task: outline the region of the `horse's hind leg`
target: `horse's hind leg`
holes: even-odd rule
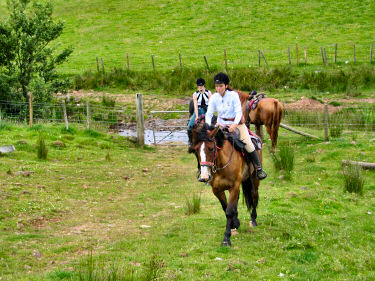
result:
[[[272,137],[272,130],[271,125],[267,124],[266,126],[265,124],[267,132],[271,140],[272,146],[273,151],[275,147],[274,141]]]

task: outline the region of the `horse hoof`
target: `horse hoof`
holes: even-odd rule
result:
[[[250,220],[249,225],[251,228],[253,227],[256,227],[257,225],[256,221],[254,220],[255,221],[251,221]]]
[[[224,241],[222,242],[222,246],[226,247],[230,247],[231,246],[231,242],[228,240],[229,241]]]
[[[234,236],[239,234],[238,230],[235,228],[236,229],[231,229],[231,236]]]

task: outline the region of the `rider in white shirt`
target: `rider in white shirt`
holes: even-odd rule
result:
[[[248,163],[251,162],[257,170],[257,177],[261,180],[267,177],[266,173],[262,168],[258,155],[252,142],[246,125],[241,121],[242,117],[242,108],[238,93],[229,88],[229,78],[226,74],[221,72],[214,76],[214,82],[216,91],[209,100],[207,112],[205,116],[205,122],[211,125],[211,120],[215,111],[218,113],[217,125],[225,127],[228,127],[229,132],[233,132],[237,127],[240,133],[240,138],[245,144],[245,149],[248,153],[245,158]]]

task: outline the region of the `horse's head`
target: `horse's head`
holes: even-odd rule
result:
[[[216,167],[217,147],[222,145],[222,138],[217,137],[218,132],[222,132],[219,127],[211,127],[207,125],[209,124],[205,124],[199,128],[193,130],[193,142],[194,148],[198,161],[200,165],[200,174],[198,180],[202,182],[207,182],[212,179],[212,175],[215,171]]]

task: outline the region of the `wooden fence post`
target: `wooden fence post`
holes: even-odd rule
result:
[[[206,56],[204,56],[205,63],[206,63],[207,69],[209,72],[209,67],[208,62],[206,58]]]
[[[262,51],[258,50],[258,64],[259,68],[261,65],[260,56],[260,52]]]
[[[338,45],[339,44],[335,43],[335,60],[334,61],[336,65],[337,59],[337,49]]]
[[[329,140],[328,135],[329,122],[328,115],[328,106],[326,103],[324,106],[324,114],[325,118],[324,127],[325,141],[328,141]]]
[[[65,100],[63,100],[62,103],[63,111],[64,119],[66,130],[69,130],[69,126],[68,121],[66,107]]]
[[[182,62],[181,53],[179,53],[179,58],[180,68],[182,68]]]
[[[99,65],[99,60],[97,56],[96,58],[97,68],[97,72],[100,72]]]
[[[129,56],[127,52],[127,65],[129,71],[130,69],[130,65]]]
[[[152,54],[151,58],[152,56],[152,62],[154,72],[155,70],[155,66],[154,57]]]
[[[307,50],[305,46],[304,51],[305,64],[307,64]]]
[[[226,71],[227,69],[227,58],[226,49],[224,49],[224,54],[225,66]]]
[[[261,50],[261,54],[267,66],[268,66],[268,63],[262,51]]]
[[[31,92],[27,93],[29,94],[29,126],[32,127],[33,125],[33,99],[32,94]]]
[[[137,144],[143,146],[144,144],[144,124],[143,105],[143,99],[142,94],[138,93],[136,95],[136,112],[137,132]]]
[[[290,46],[288,46],[288,54],[289,60],[289,64],[291,64],[291,59]]]
[[[103,58],[101,58],[102,71],[104,75],[105,74],[105,70],[104,65]]]
[[[321,47],[320,46],[322,59],[324,65],[325,65],[325,61],[324,57],[323,48]]]
[[[371,44],[370,51],[370,64],[372,64],[373,50],[373,44]]]
[[[296,43],[296,51],[297,65],[299,65],[299,54],[298,43]]]
[[[323,49],[324,51],[325,64],[328,65],[327,55],[326,52],[326,48]]]
[[[355,43],[353,46],[353,51],[354,63],[356,63],[356,52]]]
[[[88,100],[86,104],[87,112],[87,129],[90,130],[91,128],[91,119],[90,108],[90,104]]]

